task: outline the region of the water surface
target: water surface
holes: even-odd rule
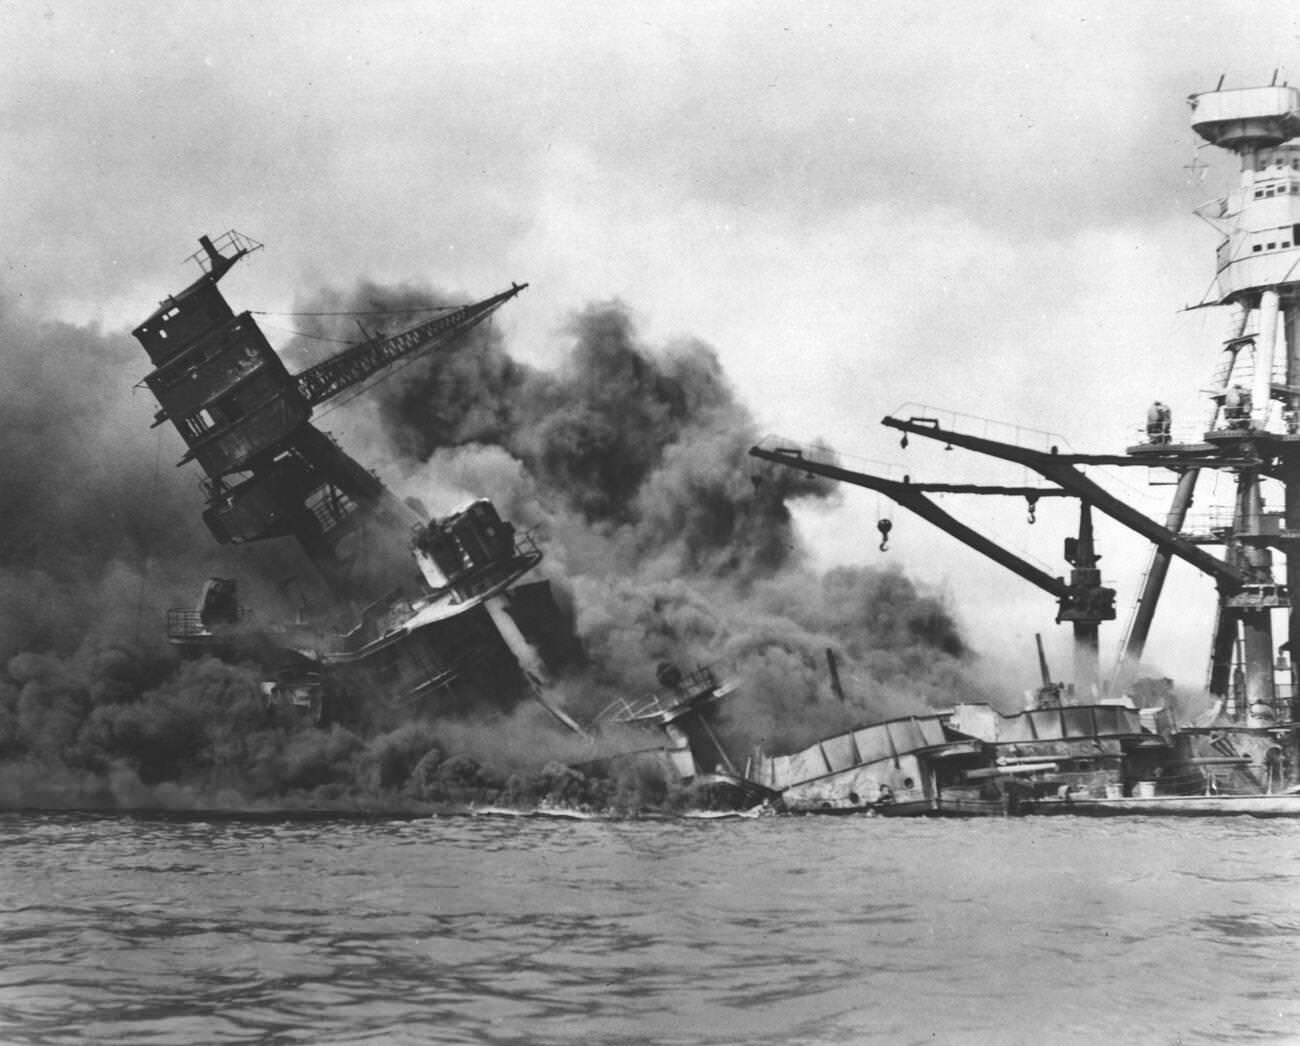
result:
[[[1036,818],[961,822],[779,816],[754,820],[584,821],[486,817],[279,820],[11,814],[0,816],[0,1041],[15,1043],[903,1043],[1300,1043],[1300,823],[1243,819],[1178,820]]]

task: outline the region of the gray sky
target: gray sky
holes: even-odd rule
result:
[[[0,3],[0,295],[7,307],[112,329],[132,326],[193,275],[179,265],[200,235],[235,227],[268,245],[228,279],[237,308],[291,309],[296,293],[359,279],[420,281],[479,297],[521,280],[533,287],[499,316],[514,355],[543,367],[561,356],[566,316],[591,301],[625,300],[652,342],[691,334],[716,347],[742,397],[770,430],[798,439],[827,438],[849,456],[899,463],[919,478],[955,478],[962,455],[904,453],[878,419],[908,400],[1061,433],[1074,449],[1115,449],[1132,441],[1151,398],[1172,403],[1176,421],[1203,413],[1196,391],[1210,376],[1227,320],[1215,310],[1183,313],[1210,285],[1215,236],[1189,209],[1226,189],[1232,169],[1203,150],[1209,171],[1195,172],[1185,96],[1195,91],[1299,76],[1300,14],[1293,3],[491,3],[55,3]],[[1031,666],[1033,630],[1047,631],[1066,666],[1051,600],[867,494],[849,491],[838,509],[807,514],[804,527],[822,562],[891,562],[876,550],[878,514],[895,517],[892,557],[949,594],[979,647]],[[948,505],[1064,574],[1059,547],[1072,512],[1045,508],[1035,529],[1025,526],[1023,505],[1002,509]],[[1177,626],[1208,623],[1212,586],[1175,572],[1175,591],[1206,610],[1157,626],[1166,673],[1199,685],[1209,639]],[[1122,620],[1144,557],[1142,545],[1103,527],[1106,581],[1119,587]],[[1134,497],[1146,498],[1145,475],[1123,476]],[[1143,503],[1159,515],[1166,490]]]

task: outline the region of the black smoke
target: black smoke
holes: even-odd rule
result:
[[[970,656],[948,609],[897,572],[845,567],[820,577],[809,568],[791,517],[792,502],[834,497],[831,486],[791,470],[757,472],[746,451],[760,435],[710,347],[692,339],[647,346],[626,306],[610,303],[585,308],[571,320],[566,357],[551,371],[515,361],[492,324],[401,371],[318,422],[398,490],[443,513],[466,495],[487,495],[519,526],[535,528],[547,554],[543,568],[575,618],[587,666],[561,683],[569,712],[590,721],[611,701],[656,691],[658,664],[711,665],[741,685],[723,708],[723,739],[738,757],[759,744],[775,751],[851,723],[971,697]],[[130,807],[383,806],[557,798],[627,806],[681,801],[650,758],[603,762],[604,755],[654,744],[644,736],[614,733],[595,745],[559,734],[539,707],[462,722],[413,720],[373,737],[336,725],[324,729],[266,704],[255,663],[178,662],[161,638],[165,609],[191,604],[207,575],[238,576],[245,596],[287,614],[310,569],[290,547],[219,548],[203,526],[196,472],[173,467],[184,448],[169,427],[150,429],[154,402],[137,384],[149,362],[129,334],[40,321],[4,303],[0,319],[9,373],[0,404],[0,800],[9,805]],[[351,294],[321,293],[303,311],[366,311],[369,331],[416,322],[447,298],[422,288],[363,285]],[[357,334],[342,317],[316,317],[307,333],[338,341]],[[829,648],[842,665],[845,701],[829,692],[825,656]],[[312,361],[312,339],[287,347],[295,370]]]
[[[487,491],[516,521],[543,528],[557,583],[571,589],[583,640],[591,654],[590,686],[571,685],[570,705],[590,716],[613,695],[637,695],[656,690],[655,667],[663,661],[720,666],[742,681],[742,694],[725,708],[728,743],[741,754],[753,746],[786,747],[879,715],[902,714],[986,696],[972,680],[972,659],[950,609],[894,569],[840,567],[821,577],[810,570],[790,512],[798,499],[834,499],[834,485],[796,470],[759,466],[747,451],[761,436],[751,411],[739,401],[712,347],[690,338],[650,347],[639,337],[632,312],[619,301],[589,306],[571,318],[567,353],[552,371],[514,362],[494,327],[479,328],[467,339],[408,368],[400,378],[375,390],[381,436],[375,451],[401,460],[399,472],[429,486],[453,476],[456,489]],[[351,309],[408,308],[419,296],[408,287],[390,297],[371,285],[341,307]],[[827,649],[842,663],[846,684],[843,702],[828,692]]]

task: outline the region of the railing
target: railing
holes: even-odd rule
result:
[[[521,532],[516,532],[515,539],[515,554],[517,558],[531,558],[535,556],[540,559],[542,554],[535,537],[535,528]]]
[[[1290,594],[1286,585],[1274,584],[1247,584],[1244,588],[1228,597],[1226,605],[1241,609],[1285,609],[1291,606]]]
[[[1171,425],[1164,434],[1169,438],[1156,439],[1146,425],[1136,425],[1130,430],[1133,434],[1132,444],[1157,446],[1170,445],[1203,444],[1206,427],[1194,423]]]
[[[596,716],[596,722],[628,722],[666,711],[658,695],[649,695],[635,702],[624,698],[617,698],[604,707]]]
[[[447,588],[453,592],[457,601],[469,600],[496,586],[512,574],[523,574],[537,565],[544,557],[534,537],[534,531],[529,530],[515,535],[513,554],[508,558],[496,558],[447,577]]]
[[[672,688],[670,692],[650,694],[638,699],[617,698],[602,709],[596,717],[596,722],[630,722],[650,716],[666,713],[681,704],[683,700],[701,693],[718,689],[718,678],[711,667],[700,666],[682,678]]]
[[[166,615],[167,636],[169,640],[211,635],[202,621],[200,611],[188,609],[169,609]]]
[[[1224,505],[1215,507],[1203,512],[1189,513],[1184,519],[1178,533],[1186,537],[1206,537],[1223,536],[1232,530],[1234,523],[1234,508]]]
[[[227,252],[227,248],[234,254],[246,254],[261,249],[263,244],[231,228],[211,242],[218,253],[231,257]],[[184,260],[195,262],[205,273],[212,271],[212,260],[204,248]]]
[[[308,502],[308,507],[319,526],[322,534],[327,534],[348,520],[358,509],[358,505],[351,497],[331,487],[329,492]]]
[[[177,640],[201,638],[211,638],[215,634],[203,623],[201,611],[187,608],[171,608],[166,613],[166,632],[169,640]],[[253,617],[252,613],[247,607],[239,606],[236,612],[236,622],[246,622]]]
[[[890,417],[899,420],[933,422],[940,428],[965,435],[1009,444],[1050,454],[1054,447],[1061,451],[1073,452],[1069,442],[1059,434],[1015,424],[915,403],[908,402],[891,412]]]

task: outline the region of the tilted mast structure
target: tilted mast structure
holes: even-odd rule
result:
[[[202,251],[194,256],[204,271],[189,287],[163,300],[157,310],[133,331],[156,368],[143,379],[160,404],[154,425],[170,421],[188,445],[181,464],[196,460],[205,473],[205,523],[219,543],[239,544],[279,537],[295,538],[337,597],[359,600],[374,598],[376,565],[365,561],[366,531],[390,526],[404,533],[420,520],[373,475],[311,423],[313,409],[379,375],[398,361],[435,350],[481,322],[528,285],[516,285],[494,296],[447,312],[393,336],[366,340],[296,375],[290,374],[248,311],[235,315],[217,285],[236,262],[262,245],[231,230],[216,242],[201,236]]]
[[[569,729],[579,728],[547,695],[554,674],[578,655],[578,644],[545,579],[526,579],[543,557],[529,533],[519,534],[487,499],[478,499],[441,518],[424,520],[310,421],[315,408],[386,374],[398,363],[445,348],[522,291],[526,283],[441,314],[391,336],[371,337],[295,375],[289,372],[248,311],[235,315],[217,285],[233,264],[262,245],[232,231],[214,241],[201,236],[200,278],[167,299],[134,332],[156,368],[143,379],[159,403],[154,425],[170,421],[187,445],[181,465],[195,460],[204,471],[205,523],[219,543],[235,545],[284,538],[297,542],[329,588],[329,607],[291,622],[269,621],[237,604],[235,579],[209,578],[197,609],[168,611],[168,639],[188,655],[255,656],[269,674],[263,686],[323,720],[337,714],[351,700],[363,702],[345,713],[395,721],[415,707],[438,713],[532,695]]]

